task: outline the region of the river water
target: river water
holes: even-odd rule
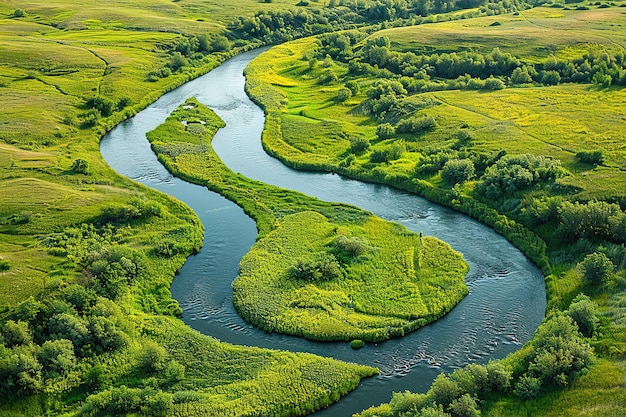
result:
[[[190,257],[174,280],[171,290],[183,309],[183,321],[194,329],[229,343],[295,351],[305,351],[342,360],[378,367],[381,375],[363,381],[358,388],[327,409],[317,412],[316,416],[346,416],[389,400],[393,391],[425,391],[438,373],[447,372],[472,362],[481,363],[506,356],[531,338],[545,314],[545,288],[542,273],[521,252],[490,228],[464,215],[411,194],[387,187],[347,179],[337,175],[292,170],[266,154],[261,147],[260,137],[265,115],[245,94],[243,71],[248,62],[262,51],[256,50],[235,57],[214,70],[165,95],[131,119],[120,124],[104,137],[101,143],[102,156],[119,173],[185,202],[197,213],[205,226],[204,246],[198,254]],[[250,325],[238,316],[232,304],[231,282],[237,276],[239,260],[255,242],[256,225],[238,206],[217,194],[174,177],[165,170],[151,150],[145,134],[163,122],[169,113],[192,95],[210,107],[228,124],[216,134],[213,145],[222,160],[233,170],[251,178],[314,196],[323,200],[349,203],[370,211],[383,218],[401,223],[411,230],[438,237],[463,254],[471,269],[465,280],[471,292],[445,317],[404,337],[366,346],[358,351],[351,349],[348,343],[316,342],[297,337],[266,333]]]

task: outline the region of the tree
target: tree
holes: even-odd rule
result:
[[[531,83],[532,82],[532,78],[528,71],[526,67],[521,68],[519,67],[512,72],[511,77],[511,83],[515,85]]]
[[[32,335],[27,323],[22,321],[7,320],[4,325],[2,329],[2,335],[4,338],[4,344],[8,347],[12,347],[20,345],[29,345],[32,341]]]
[[[542,71],[540,74],[540,80],[542,84],[551,86],[553,85],[557,85],[561,82],[561,77],[559,73],[558,72],[553,70],[548,70],[550,71]]]
[[[89,173],[89,163],[85,159],[79,158],[73,162],[71,169],[76,173],[82,174],[86,174],[85,175]]]
[[[335,101],[340,103],[344,102],[349,99],[352,95],[352,91],[348,88],[347,87],[343,87],[338,90],[336,97],[335,95]]]
[[[474,163],[468,159],[451,159],[445,163],[441,171],[441,178],[447,183],[451,185],[457,184],[461,184],[475,176],[475,170]]]
[[[453,381],[442,373],[440,373],[434,380],[428,393],[432,400],[446,408],[461,395],[461,390],[457,382]]]
[[[467,393],[451,402],[449,409],[453,417],[480,417],[481,413],[478,407],[475,399]]]
[[[381,140],[388,139],[394,136],[395,132],[395,128],[390,124],[388,123],[378,124],[376,130],[376,134],[377,138]]]
[[[349,151],[353,154],[358,155],[360,155],[364,153],[368,150],[370,146],[370,142],[366,139],[361,137],[355,137],[350,139],[350,147]]]
[[[595,253],[588,254],[579,265],[581,271],[583,276],[583,280],[589,284],[594,285],[599,285],[608,281],[614,270],[614,265],[612,262],[604,253],[594,252]]]
[[[541,380],[538,378],[530,376],[525,374],[520,377],[515,386],[514,394],[520,398],[524,400],[534,398],[538,395],[541,389]]]
[[[150,340],[145,342],[143,349],[138,358],[139,367],[148,374],[153,374],[164,369],[166,364],[166,360],[168,355],[164,347]]]
[[[571,317],[578,326],[580,332],[586,337],[592,337],[597,332],[599,324],[599,312],[596,304],[587,296],[583,294],[579,294],[572,302],[566,312],[567,315]]]

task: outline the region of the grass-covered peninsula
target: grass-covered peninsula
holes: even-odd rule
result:
[[[298,335],[317,340],[352,340],[379,341],[406,333],[435,320],[446,313],[467,294],[464,278],[468,268],[461,255],[439,240],[415,234],[398,224],[390,223],[350,206],[323,202],[301,194],[253,181],[231,171],[218,158],[211,146],[212,134],[224,124],[215,113],[195,100],[190,99],[171,114],[166,122],[147,135],[162,164],[175,174],[223,194],[244,208],[257,222],[260,232],[258,241],[241,261],[240,273],[233,284],[235,306],[245,319],[265,330]]]
[[[277,46],[256,58],[247,69],[249,93],[268,113],[262,142],[268,151],[293,167],[330,171],[369,181],[384,183],[417,193],[485,221],[523,250],[545,272],[548,297],[547,317],[534,339],[518,352],[496,365],[474,365],[437,379],[428,394],[397,394],[390,404],[365,412],[363,416],[474,415],[623,415],[626,330],[623,320],[626,258],[625,239],[624,148],[621,132],[625,126],[621,111],[626,83],[624,53],[626,42],[621,25],[626,23],[621,7],[569,10],[555,6],[502,15],[385,30],[370,34],[356,29],[299,40]]]

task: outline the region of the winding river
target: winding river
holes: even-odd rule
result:
[[[262,51],[256,50],[235,57],[204,76],[198,78],[167,94],[131,119],[115,127],[101,142],[102,155],[112,168],[121,174],[184,201],[196,211],[205,226],[204,246],[198,254],[190,257],[174,280],[171,290],[183,309],[183,320],[194,329],[230,343],[295,351],[303,351],[378,367],[381,372],[379,376],[362,381],[359,388],[315,416],[346,416],[389,400],[393,391],[424,391],[439,372],[447,372],[472,362],[484,363],[493,358],[501,358],[516,350],[531,337],[544,316],[546,295],[542,274],[522,253],[490,228],[466,216],[413,195],[384,186],[363,183],[332,174],[296,171],[286,167],[263,151],[260,140],[265,114],[245,95],[243,71],[248,62]],[[327,201],[340,201],[358,206],[383,218],[401,223],[411,230],[440,238],[462,253],[471,268],[466,280],[471,293],[444,318],[404,337],[366,346],[356,352],[346,343],[313,342],[297,337],[265,333],[250,325],[238,316],[232,305],[231,283],[237,274],[239,261],[255,241],[256,226],[237,205],[217,194],[175,178],[164,169],[151,150],[144,134],[163,122],[169,113],[191,96],[212,108],[226,121],[227,127],[219,131],[212,143],[222,160],[233,170],[251,178],[311,195]]]

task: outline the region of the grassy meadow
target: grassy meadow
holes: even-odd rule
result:
[[[590,75],[602,72],[589,61],[588,79],[576,75],[576,66],[593,57],[614,57],[622,65],[625,19],[622,7],[587,7],[574,10],[561,6],[530,9],[509,14],[383,30],[370,35],[352,31],[336,35],[302,39],[274,47],[257,58],[247,69],[248,91],[269,115],[263,139],[267,151],[295,168],[329,170],[368,181],[385,183],[412,191],[476,217],[506,236],[544,270],[548,295],[548,318],[569,314],[567,309],[578,294],[588,293],[597,311],[601,330],[588,340],[598,359],[585,375],[569,383],[539,382],[541,389],[531,395],[521,389],[527,378],[541,378],[538,364],[533,364],[532,344],[503,362],[514,371],[508,394],[479,396],[482,415],[598,415],[615,416],[623,414],[623,375],[626,329],[621,318],[626,263],[623,231],[626,179],[624,172],[623,114],[624,90],[618,68],[609,81]],[[397,415],[423,406],[437,396],[442,386],[435,382],[433,394],[409,401],[400,395],[389,404],[362,415]],[[607,280],[602,285],[590,282],[582,259],[592,254],[609,259]],[[438,62],[460,65],[465,56],[471,56],[468,73],[479,65],[494,72],[478,78],[473,75],[446,78]],[[513,69],[530,74],[523,83],[513,82]],[[453,415],[462,415],[450,402],[437,402]],[[573,81],[549,81],[550,70]],[[524,170],[529,170],[528,182],[522,185],[516,182]],[[572,216],[571,208],[579,209],[582,217]],[[423,68],[409,67],[422,61]],[[585,158],[593,153],[598,159]]]
[[[171,114],[166,122],[147,135],[162,164],[177,175],[221,193],[243,207],[256,221],[260,232],[258,241],[241,261],[240,274],[233,283],[235,306],[245,319],[267,331],[299,335],[318,340],[352,340],[379,341],[411,331],[441,317],[468,293],[463,280],[469,268],[460,255],[443,242],[433,238],[419,236],[396,224],[384,221],[370,214],[349,206],[322,202],[304,195],[253,181],[232,172],[219,159],[211,147],[212,134],[224,124],[217,115],[194,99],[190,99]]]

